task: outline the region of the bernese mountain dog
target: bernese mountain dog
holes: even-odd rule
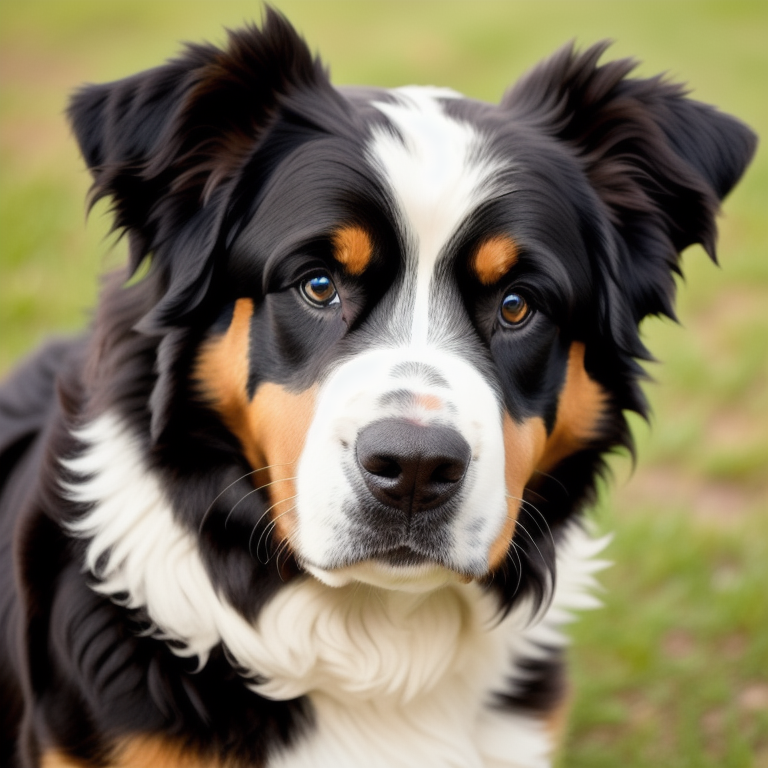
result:
[[[531,768],[549,765],[567,707],[562,627],[576,609],[589,607],[600,547],[580,520],[604,465],[605,451],[632,444],[624,411],[645,413],[638,323],[649,314],[671,315],[680,250],[699,242],[713,258],[719,202],[742,175],[757,142],[749,129],[662,78],[634,79],[632,60],[598,63],[607,45],[557,51],[492,105],[438,87],[334,88],[322,64],[283,17],[269,9],[262,24],[229,33],[227,46],[188,45],[180,56],[153,70],[75,93],[68,114],[93,181],[93,199],[110,198],[116,227],[128,237],[129,265],[106,279],[91,329],[84,337],[50,344],[22,364],[0,389],[0,616],[0,760],[4,766],[59,768]]]

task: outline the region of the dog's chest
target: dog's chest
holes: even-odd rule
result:
[[[543,721],[494,706],[494,693],[510,692],[520,659],[541,652],[521,616],[513,614],[501,621],[495,614],[495,599],[475,586],[456,585],[425,596],[354,587],[331,590],[311,580],[295,586],[276,598],[259,620],[261,637],[280,638],[280,643],[265,643],[272,657],[263,659],[263,670],[270,682],[255,688],[260,693],[280,700],[306,694],[314,707],[315,725],[289,750],[274,755],[269,768],[355,767],[425,766],[467,768],[532,768],[547,765],[552,746]]]

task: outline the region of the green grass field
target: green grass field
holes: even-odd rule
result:
[[[574,710],[561,766],[571,768],[731,768],[768,766],[768,471],[768,155],[763,145],[749,173],[724,206],[717,269],[697,247],[686,252],[679,301],[680,325],[653,319],[644,324],[645,340],[663,364],[650,366],[656,382],[646,387],[656,412],[651,428],[634,419],[639,459],[634,473],[628,457],[614,457],[614,480],[593,516],[598,529],[616,532],[608,554],[615,564],[602,575],[604,608],[585,615],[573,626]],[[4,0],[0,12],[0,372],[49,334],[82,329],[95,298],[99,274],[124,259],[124,245],[109,237],[104,205],[96,208],[86,224],[83,202],[89,183],[62,115],[68,92],[81,82],[114,79],[156,64],[176,51],[178,39],[223,41],[222,27],[261,16],[259,3],[192,0]],[[569,39],[585,45],[606,37],[616,40],[609,56],[638,56],[643,76],[665,71],[689,84],[695,96],[739,116],[768,137],[768,3],[733,0],[541,0],[537,2],[362,0],[355,2],[275,2],[306,35],[312,48],[321,51],[337,83],[448,85],[475,97],[496,100],[518,75]]]

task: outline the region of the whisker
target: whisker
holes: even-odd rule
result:
[[[373,585],[369,585],[369,596],[372,596],[378,601],[382,608],[386,610],[386,606],[382,597],[381,590],[374,589]]]
[[[512,545],[515,556],[517,560],[518,566],[517,568],[518,572],[518,578],[514,593],[512,594],[517,594],[521,584],[522,574],[523,569],[522,564],[521,558],[519,553],[520,549],[518,544],[512,540],[510,542]]]
[[[546,497],[545,497],[541,494],[527,486],[526,485],[525,491],[532,494],[537,496],[540,499],[545,502],[547,501]]]
[[[355,581],[353,590],[351,598],[354,599],[357,595],[363,585],[363,582],[359,581]],[[369,586],[370,588],[370,585],[366,585]]]
[[[543,471],[534,468],[534,472],[552,480],[558,484],[562,488],[566,495],[567,496],[571,496],[567,488],[559,479],[552,475]]]
[[[526,505],[526,509],[535,511],[546,527],[548,535],[554,550],[555,546],[555,542],[554,537],[548,522],[544,514],[534,505],[530,502],[526,501],[522,502]],[[543,536],[544,531],[538,521],[537,518],[532,516],[532,519],[536,524]]]
[[[258,468],[246,473],[225,487],[211,502],[205,512],[201,520],[199,527],[199,533],[201,533],[206,519],[216,501],[228,490],[244,479],[258,472],[265,471],[274,467],[287,466],[295,464],[297,460],[292,460],[294,461],[280,464],[273,464]]]
[[[294,504],[293,506],[278,515],[270,521],[262,532],[257,543],[256,552],[256,557],[262,564],[266,565],[269,561],[269,554],[267,549],[267,557],[266,561],[262,561],[258,554],[261,542],[265,535],[269,533],[271,529],[275,528],[278,520],[283,516],[294,510],[298,506]],[[283,499],[270,506],[254,525],[249,539],[248,548],[252,558],[254,556],[251,548],[253,535],[255,534],[258,524],[268,512],[279,504],[285,502],[290,501],[298,497],[298,493],[296,495]]]
[[[229,511],[224,522],[224,527],[226,527],[231,516],[237,506],[249,496],[265,488],[279,482],[291,480],[295,480],[296,476],[293,477],[283,478],[275,480],[253,489],[240,498]]]
[[[290,534],[282,538],[282,540],[275,551],[276,565],[279,570],[279,558],[282,553],[287,550],[290,543]]]
[[[540,556],[542,563],[546,564],[547,562],[538,546],[535,541],[535,540],[530,533],[525,527],[521,522],[520,524],[519,519],[515,522],[528,536],[531,542],[536,548]]]
[[[282,573],[280,569],[280,565],[279,561],[280,555],[288,551],[290,547],[291,543],[291,534],[284,537],[276,552],[276,568],[281,579],[283,581]]]
[[[509,498],[520,502],[527,509],[535,511],[541,518],[547,528],[547,532],[552,543],[553,548],[555,548],[555,541],[550,527],[544,515],[532,502],[513,496],[509,494],[504,494]],[[532,518],[542,534],[544,536],[544,531],[534,516]]]

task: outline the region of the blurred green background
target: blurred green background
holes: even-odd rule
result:
[[[615,565],[602,575],[604,608],[581,617],[573,627],[574,709],[561,766],[590,768],[768,766],[768,363],[768,167],[764,144],[747,176],[724,205],[719,251],[722,268],[714,267],[697,246],[686,251],[679,300],[680,325],[653,319],[643,325],[647,343],[663,364],[650,366],[656,382],[646,387],[655,410],[652,428],[632,420],[639,446],[638,469],[620,455],[613,463],[615,479],[593,516],[597,529],[616,531],[608,555]],[[104,205],[97,206],[86,224],[83,200],[90,183],[62,115],[68,93],[81,82],[115,79],[156,64],[177,51],[179,40],[224,41],[222,28],[261,17],[260,3],[220,0],[2,0],[0,16],[0,373],[48,334],[82,329],[95,299],[99,273],[123,262],[125,245],[109,237]],[[530,0],[526,2],[359,0],[355,2],[281,1],[277,3],[329,65],[336,83],[445,85],[494,102],[521,73],[571,38],[584,46],[603,38],[616,40],[609,57],[639,57],[642,76],[665,72],[690,84],[694,96],[741,117],[764,137],[768,136],[768,2],[691,0]]]

